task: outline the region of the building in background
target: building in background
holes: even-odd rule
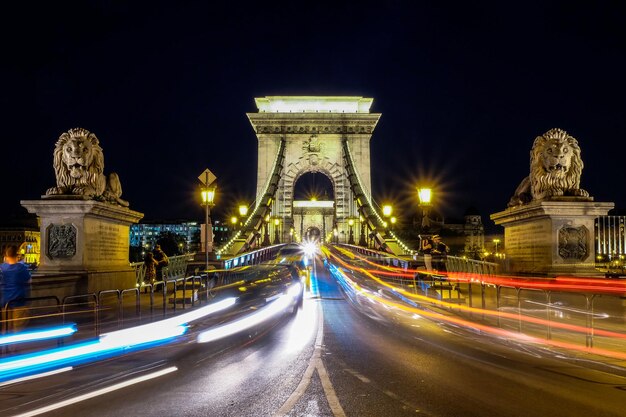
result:
[[[607,215],[605,216],[599,216],[595,221],[595,248],[597,260],[601,262],[619,260],[624,260],[626,253],[626,232],[625,230],[626,216],[622,215]]]
[[[475,208],[471,207],[466,210],[463,220],[456,220],[448,219],[442,226],[441,233],[447,241],[445,243],[452,247],[458,248],[460,255],[476,259],[484,257],[485,248],[485,232],[480,213]]]
[[[152,250],[160,236],[166,233],[170,233],[180,236],[184,242],[184,246],[181,251],[184,252],[191,252],[199,250],[201,224],[198,222],[181,220],[179,221],[148,221],[130,225],[130,246],[135,247],[140,247],[148,250]]]
[[[41,237],[38,219],[36,216],[32,216],[19,219],[13,219],[5,222],[0,228],[0,253],[3,253],[7,246],[14,245],[18,247],[18,251],[24,262],[34,267],[39,266],[41,251],[40,247]]]

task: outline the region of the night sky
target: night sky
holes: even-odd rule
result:
[[[626,13],[622,2],[587,2],[593,5],[542,2],[454,3],[407,1],[347,2],[176,2],[84,1],[76,2],[21,2],[21,6],[2,6],[2,155],[0,166],[3,183],[1,220],[25,213],[18,200],[37,199],[55,184],[51,157],[58,135],[71,128],[81,126],[97,134],[105,155],[105,171],[119,173],[126,199],[149,219],[202,219],[195,178],[207,167],[218,176],[217,216],[230,214],[237,203],[255,198],[257,140],[245,113],[257,111],[253,98],[276,95],[353,95],[375,98],[371,111],[383,114],[371,140],[373,191],[376,202],[392,202],[409,215],[417,204],[415,185],[422,180],[435,183],[439,209],[449,217],[461,216],[470,205],[478,208],[488,226],[490,213],[503,210],[516,187],[529,171],[529,152],[535,137],[554,127],[563,128],[579,140],[585,165],[580,185],[599,201],[614,201],[618,208],[626,208],[625,166],[626,146]]]

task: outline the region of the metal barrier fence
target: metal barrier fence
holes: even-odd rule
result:
[[[275,245],[265,247],[239,255],[229,259],[224,259],[224,269],[229,269],[256,264],[269,260],[274,258],[280,249],[285,243],[281,244]]]
[[[187,266],[192,255],[180,255],[178,256],[173,256],[168,258],[169,262],[168,266],[162,268],[162,276],[166,279],[177,279],[185,276],[187,272]],[[134,262],[129,265],[135,270],[136,281],[138,285],[141,285],[144,281],[146,267],[144,262]]]
[[[453,256],[447,256],[445,264],[447,272],[475,274],[490,276],[496,275],[498,272],[498,264],[482,261],[469,259]]]
[[[126,319],[140,322],[144,319],[150,321],[154,319],[155,310],[161,309],[163,316],[180,308],[184,309],[203,302],[208,303],[215,295],[216,276],[204,274],[160,281],[139,287],[120,290],[115,289],[64,297],[62,301],[54,296],[24,298],[6,303],[0,311],[0,335],[10,334],[9,324],[16,320],[12,318],[13,303],[26,302],[29,315],[25,318],[29,323],[29,328],[33,324],[45,325],[75,323],[81,330],[82,337],[98,336],[104,324],[109,328],[121,328]],[[55,301],[52,306],[40,306],[42,301]],[[162,302],[156,300],[155,294],[161,294]],[[55,343],[62,345],[64,339],[59,339]],[[43,308],[55,311],[42,313]],[[146,297],[141,297],[142,290],[146,292]],[[168,302],[172,305],[168,309]],[[5,351],[6,345],[1,350]],[[147,319],[144,313],[148,313]]]
[[[470,320],[540,338],[568,343],[583,344],[587,347],[626,350],[626,294],[610,294],[599,292],[550,289],[525,286],[523,279],[517,284],[502,284],[489,282],[488,277],[494,274],[492,266],[467,262],[459,274],[442,275],[417,273],[410,277],[379,275],[380,279],[406,291],[433,299],[433,304]],[[463,271],[471,275],[470,279],[464,276]],[[613,338],[610,333],[620,335]],[[491,314],[499,311],[503,314]],[[456,307],[465,306],[471,309]]]

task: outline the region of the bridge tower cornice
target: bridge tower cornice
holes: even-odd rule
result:
[[[367,134],[371,135],[380,118],[381,114],[377,113],[329,113],[248,113],[247,115],[254,129],[256,134],[341,134],[345,135],[360,134]]]

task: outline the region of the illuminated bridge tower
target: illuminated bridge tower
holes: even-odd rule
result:
[[[369,113],[373,99],[360,97],[322,97],[273,96],[255,99],[259,112],[247,114],[258,139],[257,206],[255,210],[267,208],[256,215],[265,221],[270,215],[269,228],[275,228],[269,233],[272,237],[279,233],[282,242],[289,241],[291,227],[299,237],[316,235],[322,238],[330,238],[336,229],[335,240],[344,243],[348,242],[350,230],[349,219],[356,237],[360,231],[363,211],[359,202],[371,199],[370,154],[370,139],[381,114]],[[299,178],[308,173],[322,173],[330,180],[334,194],[332,200],[310,202],[294,200],[294,190]],[[357,180],[360,185],[358,195],[354,193]]]

